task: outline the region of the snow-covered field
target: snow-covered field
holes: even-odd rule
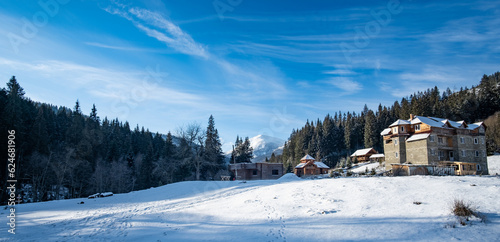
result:
[[[77,199],[17,205],[17,226],[16,235],[7,234],[6,218],[7,210],[1,210],[0,240],[13,241],[215,241],[275,241],[388,240],[447,241],[451,240],[480,241],[500,241],[500,179],[494,176],[472,177],[435,177],[429,176],[395,177],[347,178],[308,180],[302,180],[287,174],[283,179],[273,181],[223,182],[182,182],[147,190],[95,199]],[[477,222],[467,226],[458,225],[451,213],[451,203],[457,198],[471,202],[476,209],[488,217],[488,223]],[[417,206],[414,202],[423,203]]]
[[[500,155],[496,155],[494,156],[489,156],[488,159],[488,166],[489,174],[492,175],[499,174],[500,176]]]

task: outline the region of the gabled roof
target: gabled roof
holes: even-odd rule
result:
[[[405,120],[398,119],[398,120],[389,126],[390,127],[396,126],[399,125],[409,125],[410,123],[409,121]]]
[[[467,127],[467,129],[472,130],[474,130],[480,126],[484,125],[483,124],[483,122],[475,122],[477,123],[469,124]]]
[[[366,149],[362,149],[358,150],[351,155],[351,157],[358,156],[362,156],[367,154],[372,150],[374,149],[372,148],[364,148]]]
[[[416,116],[412,121],[411,119],[411,124],[418,124],[423,123],[428,125],[432,127],[437,127],[441,128],[445,127],[445,124],[438,120],[444,120],[442,119],[435,118],[438,119],[436,120],[432,118],[420,116]]]
[[[302,158],[301,159],[300,161],[309,160],[315,160],[315,158],[314,158],[308,154],[306,155]]]
[[[420,134],[415,134],[411,136],[411,137],[406,140],[408,142],[420,140],[427,139],[429,137],[430,133],[424,133]]]
[[[302,168],[308,164],[312,164],[318,167],[319,168],[324,168],[329,169],[329,167],[325,164],[323,162],[319,162],[313,161],[315,162],[300,163],[294,168]]]
[[[379,134],[383,136],[390,134],[392,130],[391,128],[387,128],[383,130],[383,131]]]

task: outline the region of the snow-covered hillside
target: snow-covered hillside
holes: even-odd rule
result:
[[[265,135],[260,135],[250,138],[250,144],[253,149],[254,157],[251,162],[264,162],[266,157],[270,158],[273,152],[277,155],[281,155],[283,151],[283,147],[285,142],[286,141],[278,138]]]
[[[147,190],[95,199],[77,199],[30,204],[16,205],[17,230],[15,235],[8,234],[5,223],[8,210],[0,210],[4,228],[0,230],[0,241],[195,241],[330,241],[334,240],[357,241],[370,240],[415,241],[448,241],[453,240],[476,241],[497,241],[500,236],[500,179],[493,176],[441,177],[423,176],[321,179],[317,180],[298,180],[291,175],[286,175],[283,179],[270,181],[226,182],[182,182]],[[465,227],[457,224],[456,220],[451,214],[451,204],[456,197],[468,201],[488,218],[488,223],[475,222]]]

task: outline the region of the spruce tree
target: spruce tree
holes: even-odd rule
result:
[[[212,114],[209,118],[208,125],[206,132],[204,156],[207,166],[206,169],[213,175],[222,168],[223,170],[224,156],[222,150],[222,145],[218,134],[218,130],[215,127],[215,123]]]

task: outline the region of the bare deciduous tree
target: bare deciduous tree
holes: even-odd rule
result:
[[[198,123],[192,123],[180,128],[176,131],[178,136],[185,141],[190,150],[191,155],[187,157],[183,157],[183,162],[193,166],[195,173],[196,180],[200,180],[202,167],[204,166],[206,162],[203,156],[203,152],[205,139],[205,132]]]

